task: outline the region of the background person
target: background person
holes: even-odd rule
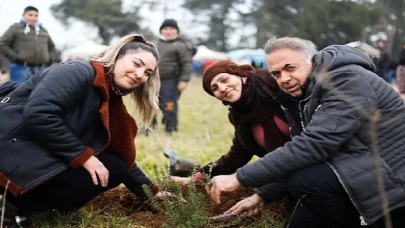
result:
[[[47,30],[38,21],[39,12],[38,9],[32,6],[27,6],[24,10],[21,21],[14,24],[9,27],[0,39],[0,52],[10,60],[9,71],[10,79],[14,81],[25,81],[34,74],[45,67],[50,65],[55,59],[57,54],[56,51],[55,46]]]
[[[163,117],[162,122],[165,126],[165,131],[168,133],[176,132],[178,129],[178,100],[182,91],[187,87],[187,83],[190,79],[192,71],[192,55],[186,43],[179,36],[179,28],[177,22],[172,19],[165,19],[160,28],[160,32],[161,36],[157,43],[157,46],[160,57],[159,64],[158,62],[161,82],[161,88],[159,94],[159,101],[160,107],[163,112]],[[153,127],[157,124],[157,120],[155,118]]]

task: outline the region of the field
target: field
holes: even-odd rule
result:
[[[180,190],[188,201],[200,197],[200,203],[205,204],[204,208],[200,208],[189,205],[180,210],[184,205],[177,205],[178,211],[173,211],[169,214],[164,210],[157,210],[138,201],[135,196],[124,187],[114,189],[99,196],[82,209],[75,213],[63,214],[56,212],[51,212],[39,214],[33,216],[35,227],[83,227],[162,227],[165,223],[165,227],[251,227],[282,227],[282,220],[280,216],[285,214],[282,204],[269,204],[267,212],[256,218],[245,219],[237,218],[232,221],[228,221],[217,224],[210,223],[207,217],[221,214],[240,200],[252,194],[252,189],[243,189],[239,192],[225,195],[220,206],[213,205],[206,194],[203,186],[196,186],[190,193],[185,186]],[[136,162],[146,173],[161,184],[162,180],[158,178],[155,167],[165,170],[169,163],[168,159],[163,154],[164,149],[172,150],[178,155],[186,158],[190,158],[204,164],[217,158],[222,154],[228,152],[233,134],[233,128],[227,117],[228,110],[221,102],[205,93],[202,88],[200,78],[194,78],[180,98],[180,118],[179,131],[171,135],[164,134],[163,126],[159,124],[157,129],[146,136],[140,133],[136,139],[137,156]],[[179,216],[179,224],[168,224],[166,215],[172,216]],[[189,209],[197,212],[202,225],[195,225],[197,218]],[[133,110],[133,106],[129,99],[125,99],[129,111]]]

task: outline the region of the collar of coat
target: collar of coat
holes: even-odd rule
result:
[[[128,169],[134,164],[136,154],[134,138],[135,138],[138,129],[135,121],[128,113],[121,96],[110,94],[110,83],[108,74],[106,74],[106,68],[96,61],[90,61],[96,71],[96,76],[93,83],[94,87],[100,90],[102,95],[102,99],[99,112],[102,123],[108,134],[108,141],[105,143],[108,145],[106,149],[120,158],[124,163]]]

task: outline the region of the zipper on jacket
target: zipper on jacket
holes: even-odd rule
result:
[[[98,107],[100,103],[100,99],[97,99],[96,103],[94,104],[90,110],[91,112],[95,110],[94,109]]]
[[[28,139],[26,138],[11,138],[13,139],[9,140],[9,143],[8,141],[9,145],[13,145],[14,143],[22,141]]]
[[[360,211],[355,203],[346,187],[343,182],[340,178],[339,174],[337,172],[330,163],[325,161],[325,162],[333,171],[337,177],[339,181],[343,187],[352,203],[360,215],[359,220],[360,218],[360,225],[362,226],[366,226],[368,225],[365,221],[364,217]]]
[[[305,132],[305,116],[304,116],[302,108],[301,109],[302,102],[305,102],[309,100],[311,96],[310,96],[306,98],[300,101],[299,101],[298,105],[299,111],[300,120],[301,126],[303,131]],[[304,111],[306,108],[306,103],[304,106]]]

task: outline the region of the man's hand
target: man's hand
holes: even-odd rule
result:
[[[180,82],[177,84],[177,88],[179,92],[181,92],[187,87],[187,83],[185,82]]]
[[[87,161],[83,163],[83,166],[89,173],[90,174],[94,184],[97,185],[98,185],[98,181],[99,179],[102,187],[107,187],[108,184],[109,172],[103,164],[103,163],[99,161],[99,159],[94,156],[91,156]]]
[[[227,211],[224,214],[232,213],[237,214],[242,214],[243,217],[251,217],[259,213],[263,208],[265,203],[261,197],[255,193],[251,196],[240,201]]]
[[[237,180],[235,175],[222,175],[214,177],[211,180],[211,184],[205,188],[207,192],[215,203],[218,204],[220,203],[220,198],[221,192],[231,192],[236,190],[241,187],[241,184]]]

